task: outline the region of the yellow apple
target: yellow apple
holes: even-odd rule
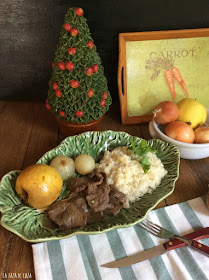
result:
[[[29,166],[22,171],[18,176],[16,182],[15,188],[18,195],[22,198],[24,202],[30,206],[35,208],[40,209],[44,208],[52,204],[58,197],[62,189],[63,182],[62,178],[56,169],[47,165],[41,164],[35,164],[30,166]]]

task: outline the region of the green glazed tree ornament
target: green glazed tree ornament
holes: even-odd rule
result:
[[[67,12],[64,19],[64,23],[61,30],[59,40],[55,54],[55,58],[52,64],[53,69],[49,85],[48,96],[46,100],[46,107],[55,117],[59,121],[69,122],[76,124],[85,124],[99,119],[107,112],[112,101],[107,84],[107,80],[104,74],[104,69],[99,54],[98,54],[88,26],[87,21],[83,15],[83,9],[79,8],[70,8]]]

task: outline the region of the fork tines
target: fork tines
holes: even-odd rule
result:
[[[148,219],[146,217],[140,224],[143,228],[152,234],[158,236],[160,231],[161,231],[161,227],[156,224],[155,224]]]

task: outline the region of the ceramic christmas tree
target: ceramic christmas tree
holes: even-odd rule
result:
[[[53,70],[49,84],[48,97],[46,101],[46,107],[56,118],[59,124],[66,127],[72,125],[76,128],[78,123],[83,127],[83,131],[89,130],[94,130],[92,125],[94,122],[98,123],[102,117],[108,110],[111,103],[111,97],[107,85],[107,81],[104,75],[104,69],[100,58],[93,40],[86,20],[83,14],[83,9],[79,8],[70,8],[66,14],[62,28],[54,60],[52,64]]]

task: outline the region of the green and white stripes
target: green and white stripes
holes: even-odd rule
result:
[[[195,250],[185,247],[174,250],[157,257],[151,259],[128,267],[117,269],[112,269],[101,267],[100,265],[159,245],[166,241],[150,234],[138,225],[127,228],[122,228],[96,235],[80,235],[58,241],[53,241],[42,243],[32,245],[33,251],[36,280],[81,280],[85,279],[94,280],[133,280],[137,279],[144,280],[171,280],[182,280],[199,279],[204,280],[209,279],[209,261],[207,257]],[[183,235],[203,227],[209,226],[209,211],[205,204],[204,198],[198,198],[185,202],[151,211],[148,215],[151,220],[180,235]],[[209,247],[209,238],[201,241]]]

